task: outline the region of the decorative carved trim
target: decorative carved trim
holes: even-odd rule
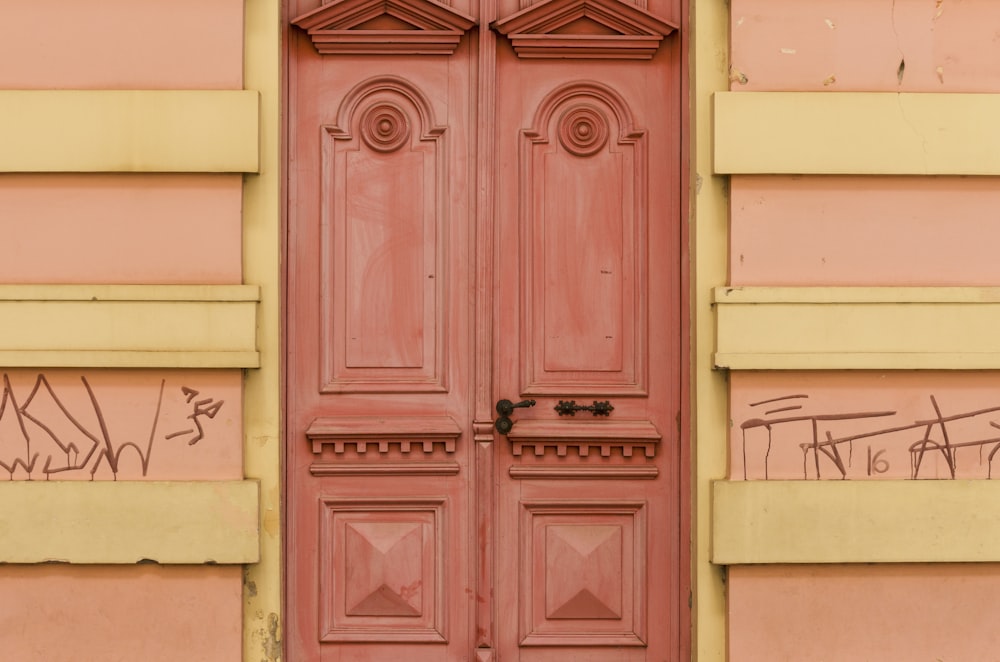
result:
[[[509,468],[509,474],[512,478],[521,479],[642,479],[648,480],[657,478],[659,472],[656,466],[620,466],[590,467],[530,465],[516,465]]]
[[[334,54],[391,54],[450,55],[455,51],[463,34],[476,23],[474,19],[445,5],[429,0],[340,0],[322,6],[292,20],[292,24],[306,31],[318,52],[323,55]],[[393,26],[387,29],[384,23],[389,23]]]
[[[557,456],[565,457],[570,449],[575,449],[580,457],[588,457],[592,449],[599,450],[601,457],[609,457],[613,448],[618,448],[624,457],[632,457],[634,451],[639,450],[649,459],[655,456],[656,448],[662,437],[652,422],[639,420],[623,421],[586,421],[580,422],[523,420],[518,422],[507,436],[512,445],[513,456],[521,456],[526,448],[537,456],[544,456],[546,448],[555,448]]]
[[[663,38],[675,31],[677,26],[637,6],[618,0],[548,0],[520,11],[496,23],[495,29],[509,38],[518,56],[524,58],[627,59],[651,59]]]
[[[311,475],[319,477],[330,476],[348,476],[370,475],[409,476],[416,475],[425,476],[440,475],[444,476],[457,475],[460,471],[460,465],[455,462],[388,463],[348,463],[314,462],[309,467]]]
[[[322,454],[324,446],[332,446],[335,454],[342,454],[349,449],[361,454],[368,452],[369,445],[375,447],[380,454],[388,453],[391,447],[398,448],[399,452],[405,455],[412,452],[433,453],[435,445],[442,446],[447,453],[455,453],[456,443],[462,432],[461,428],[450,416],[434,417],[336,417],[315,419],[306,431],[306,437],[311,442],[313,454]]]

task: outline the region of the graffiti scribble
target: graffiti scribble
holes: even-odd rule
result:
[[[12,416],[14,425],[0,430],[0,446],[5,450],[0,456],[0,467],[11,479],[22,470],[30,481],[39,473],[47,479],[66,472],[89,472],[91,480],[102,466],[106,466],[117,480],[121,457],[128,451],[138,458],[143,476],[147,475],[163,410],[166,380],[161,380],[148,435],[143,444],[135,441],[119,441],[113,437],[98,397],[85,375],[80,377],[89,405],[87,416],[92,416],[94,422],[87,424],[79,411],[75,415],[60,397],[44,374],[39,374],[23,402],[19,400],[8,374],[3,374],[3,392],[0,396],[0,423]],[[191,434],[188,445],[194,445],[206,436],[201,418],[214,419],[225,402],[208,398],[193,401],[199,391],[183,386],[181,390],[192,412],[185,417],[193,423],[193,428],[168,433],[161,438],[167,440]]]
[[[767,446],[764,458],[764,478],[769,479],[769,464],[775,430],[780,428],[788,432],[797,424],[805,425],[808,431],[795,437],[803,457],[803,478],[810,478],[810,455],[812,460],[812,478],[822,478],[823,467],[832,464],[841,479],[846,479],[853,459],[853,446],[856,441],[865,439],[887,443],[886,435],[914,431],[921,435],[914,441],[908,442],[905,449],[910,458],[910,479],[920,478],[920,471],[928,454],[940,456],[951,478],[955,479],[958,466],[958,450],[965,448],[978,448],[980,465],[984,449],[990,449],[986,459],[987,477],[992,478],[992,463],[1000,448],[1000,435],[971,438],[955,437],[948,424],[1000,412],[1000,406],[972,410],[950,415],[943,413],[934,395],[929,395],[934,416],[888,427],[863,426],[849,434],[834,434],[830,427],[835,422],[849,421],[863,423],[871,419],[895,416],[897,411],[870,411],[787,415],[776,417],[771,415],[803,410],[803,405],[791,401],[808,399],[807,395],[797,394],[750,403],[750,407],[768,405],[777,407],[766,411],[762,417],[747,419],[741,423],[744,478],[749,478],[747,466],[747,435],[758,429],[766,430]],[[888,449],[867,446],[867,476],[886,473],[889,469],[889,461],[883,457]],[[1000,422],[987,421],[992,428],[1000,429]],[[848,455],[846,463],[842,449],[846,444]]]

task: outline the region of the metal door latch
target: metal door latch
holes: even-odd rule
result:
[[[595,400],[592,405],[577,405],[575,400],[566,401],[560,400],[558,404],[554,407],[555,411],[561,416],[566,415],[575,416],[576,411],[588,411],[592,412],[594,416],[609,416],[614,409],[613,405],[608,401],[599,402]]]

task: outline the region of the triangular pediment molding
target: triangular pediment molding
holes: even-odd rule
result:
[[[678,29],[676,25],[632,4],[618,0],[545,0],[495,23],[494,28],[509,38],[518,56],[522,58],[634,59],[651,59],[664,38]]]
[[[292,24],[306,31],[318,52],[322,54],[392,54],[449,55],[455,51],[463,34],[476,23],[474,19],[446,5],[430,0],[337,0],[293,19]]]

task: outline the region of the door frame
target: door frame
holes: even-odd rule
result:
[[[697,505],[694,492],[697,472],[693,423],[697,372],[694,365],[698,358],[693,340],[696,334],[693,325],[705,316],[694,316],[691,306],[698,298],[694,292],[695,254],[692,247],[696,182],[702,178],[696,171],[693,159],[696,135],[692,120],[695,92],[691,77],[694,49],[691,19],[691,2],[679,0],[680,13],[679,28],[675,36],[679,41],[680,111],[679,179],[677,192],[679,200],[679,305],[680,309],[679,348],[679,388],[680,410],[677,425],[679,448],[678,522],[679,527],[676,606],[679,617],[678,660],[691,660],[693,655],[696,572],[693,555],[695,511]],[[279,564],[281,613],[283,621],[289,613],[287,601],[289,583],[287,573],[290,543],[287,493],[290,477],[288,458],[288,372],[287,368],[289,248],[288,244],[289,188],[288,146],[290,133],[290,121],[294,108],[289,71],[291,58],[290,34],[293,29],[288,1],[279,2],[279,106],[277,158],[279,183],[279,307],[278,338],[279,407],[280,553]],[[288,639],[283,637],[280,645],[283,659],[288,659]],[[474,436],[482,432],[474,425]],[[476,490],[495,489],[487,485]],[[493,34],[488,25],[484,30]]]

